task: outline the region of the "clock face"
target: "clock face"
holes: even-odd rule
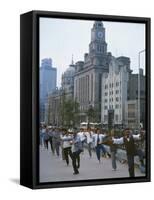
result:
[[[98,32],[97,34],[98,38],[101,38],[99,39],[103,38],[103,33],[102,32]]]

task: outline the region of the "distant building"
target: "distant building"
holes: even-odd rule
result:
[[[133,128],[138,128],[138,100],[128,100],[127,102],[126,100],[125,107],[125,111],[126,109],[125,115],[125,119],[126,127]]]
[[[46,59],[42,59],[40,70],[40,121],[45,121],[45,105],[47,102],[47,98],[49,93],[53,92],[56,88],[57,76],[57,69],[52,67],[52,59],[50,58],[44,58]]]
[[[101,86],[102,75],[103,73],[108,71],[108,66],[110,59],[110,53],[107,53],[107,44],[105,38],[105,29],[102,22],[100,21],[95,21],[93,26],[91,30],[91,41],[89,45],[89,53],[85,53],[84,57],[84,61],[80,61],[76,62],[75,66],[74,85],[74,97],[79,104],[80,106],[80,121],[88,121],[87,114],[86,114],[89,109],[92,108],[97,112],[97,121],[100,121],[101,111],[101,90],[102,84]]]
[[[72,62],[67,69],[62,75],[62,81],[61,83],[62,89],[65,94],[65,98],[68,99],[74,99],[74,82],[75,66],[72,58]]]
[[[122,126],[125,122],[125,103],[127,100],[127,92],[129,77],[130,72],[131,74],[130,65],[130,60],[128,57],[124,57],[124,56],[116,58],[112,56],[109,66],[109,72],[103,74],[102,79],[102,93],[101,116],[101,123],[107,126],[109,122],[109,121],[113,121],[112,126]],[[113,120],[109,119],[109,117],[112,112],[112,116]]]
[[[62,123],[62,118],[61,113],[62,113],[60,109],[61,109],[61,105],[63,98],[63,94],[62,89],[58,89],[58,87],[56,90],[51,93],[49,93],[47,102],[46,106],[45,115],[46,116],[45,119],[46,124],[51,124],[53,126],[60,126]]]
[[[128,102],[126,102],[126,125],[129,127],[134,127],[136,128],[140,126],[140,122],[145,128],[145,77],[143,73],[143,69],[140,69],[139,74],[130,74],[129,78],[128,91]],[[138,93],[138,85],[140,79],[140,93]],[[134,114],[132,114],[132,109],[129,107],[134,107]],[[138,102],[140,105],[140,107],[138,107]],[[134,120],[133,117],[130,116],[134,116]],[[138,101],[139,98],[139,103]]]

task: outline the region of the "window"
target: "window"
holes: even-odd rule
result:
[[[105,99],[105,103],[109,102],[107,101],[109,100]]]
[[[118,115],[115,115],[115,120],[118,121]]]
[[[119,94],[119,90],[116,90],[116,94]]]
[[[108,87],[108,85],[105,85],[105,89],[109,88]]]
[[[106,115],[104,115],[104,121],[107,121],[108,120],[108,116]]]
[[[119,98],[117,96],[116,99],[117,103],[119,100]]]
[[[131,110],[135,110],[135,104],[128,104],[128,110],[133,109]]]
[[[128,117],[131,118],[135,118],[135,112],[128,112]]]
[[[104,110],[107,110],[109,108],[106,106],[104,106]]]
[[[119,107],[118,103],[117,105],[116,103],[115,108],[118,109]]]
[[[105,92],[105,96],[109,95],[107,94],[109,93]]]
[[[116,86],[119,86],[119,82],[116,82]]]

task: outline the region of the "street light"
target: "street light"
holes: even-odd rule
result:
[[[138,76],[138,127],[140,130],[140,57],[143,52],[145,52],[145,48],[144,50],[139,51],[138,56],[138,71],[139,69]]]

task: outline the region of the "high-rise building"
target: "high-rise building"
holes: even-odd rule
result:
[[[52,59],[50,58],[44,58],[46,59],[42,59],[40,70],[40,121],[45,121],[45,108],[47,101],[48,94],[52,92],[56,89],[57,75],[57,69],[53,67],[52,66]]]

